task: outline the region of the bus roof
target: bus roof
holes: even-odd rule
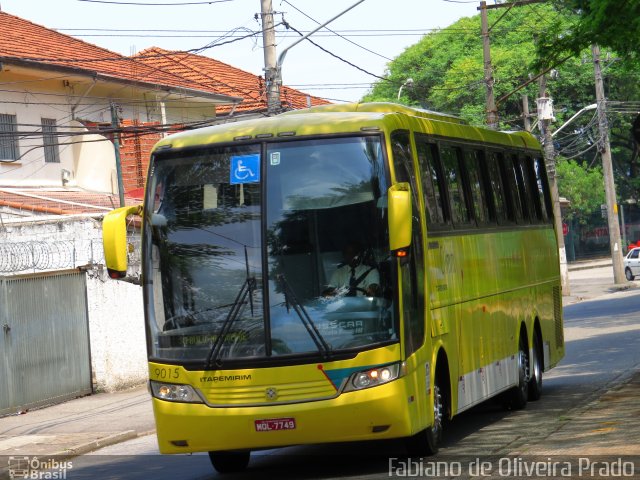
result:
[[[290,111],[282,115],[288,115],[304,113],[329,112],[361,112],[384,113],[397,113],[424,118],[461,124],[468,124],[466,121],[458,117],[448,114],[387,102],[373,102],[371,103],[331,104],[312,107],[307,109]]]
[[[274,116],[212,126],[174,134],[158,142],[154,148],[181,148],[218,143],[230,143],[279,137],[285,138],[327,134],[356,133],[363,131],[373,131],[388,132],[398,129],[412,129],[446,139],[495,144],[521,148],[540,149],[539,142],[528,132],[505,133],[468,125],[466,121],[454,116],[390,103],[351,103],[353,104],[324,105],[302,110],[297,110]]]

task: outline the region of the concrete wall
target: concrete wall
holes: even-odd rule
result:
[[[96,271],[87,273],[87,301],[88,309],[92,375],[95,390],[109,392],[126,388],[146,382],[148,378],[147,359],[142,296],[142,290],[140,286],[125,282],[112,280]]]

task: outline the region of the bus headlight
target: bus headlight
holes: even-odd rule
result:
[[[351,375],[344,389],[345,392],[364,389],[390,382],[398,378],[402,375],[403,369],[401,363],[396,363],[358,372]]]
[[[153,397],[166,401],[190,403],[203,403],[200,397],[190,385],[161,383],[160,382],[150,381],[151,390]]]

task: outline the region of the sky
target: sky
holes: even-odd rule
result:
[[[250,37],[206,49],[202,54],[258,75],[263,75],[264,61],[261,33],[251,36],[251,32],[260,32],[262,26],[255,17],[260,11],[260,0],[0,0],[3,11],[122,54],[130,55],[152,46],[173,50],[187,50],[229,41],[245,35]],[[475,15],[480,1],[468,0],[365,0],[326,26],[343,37],[323,29],[310,37],[334,56],[305,41],[288,50],[282,69],[284,84],[333,101],[357,101],[368,92],[377,76],[383,76],[388,62],[433,29],[446,27],[462,17]],[[355,4],[358,0],[272,0],[275,24],[283,21],[305,34]],[[277,34],[277,54],[297,40],[300,36],[293,31]],[[353,65],[334,57],[339,56]]]

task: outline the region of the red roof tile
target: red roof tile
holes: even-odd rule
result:
[[[200,85],[185,78],[179,77],[134,59],[55,31],[5,12],[0,12],[0,57],[10,60],[28,61],[83,70],[89,75],[96,73],[124,80],[137,81],[173,87],[200,89]]]
[[[184,52],[174,51],[169,51],[156,47],[151,47],[140,52],[133,57],[144,63],[198,84],[201,88],[232,96],[241,96],[245,100],[237,107],[236,111],[259,110],[264,110],[267,106],[264,79],[261,77],[211,58]],[[283,86],[281,92],[281,100],[284,106],[288,108],[298,109],[308,107],[307,98],[311,100],[311,105],[319,105],[331,103],[326,100],[308,95],[298,90]]]

